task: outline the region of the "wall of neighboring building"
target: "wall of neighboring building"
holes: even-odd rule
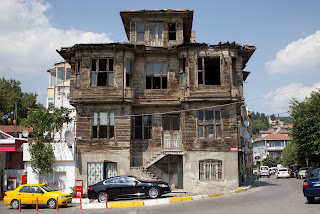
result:
[[[52,166],[53,172],[48,174],[43,174],[39,176],[38,174],[33,172],[30,161],[32,159],[28,150],[29,146],[28,144],[24,144],[23,147],[24,152],[23,155],[23,161],[25,161],[25,169],[27,173],[27,184],[40,183],[44,182],[49,184],[55,188],[56,190],[60,190],[69,193],[73,192],[70,188],[75,186],[76,173],[75,171],[76,167],[75,156],[75,147],[69,147],[67,143],[51,143],[54,149],[54,153],[56,162]]]
[[[201,193],[224,192],[233,189],[237,188],[239,186],[238,165],[238,152],[199,152],[190,152],[185,154],[184,159],[184,174],[183,178],[184,182],[184,190],[193,193]],[[200,180],[199,175],[199,161],[203,160],[218,160],[222,161],[222,179],[216,180]]]

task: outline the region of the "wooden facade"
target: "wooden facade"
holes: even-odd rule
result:
[[[239,141],[238,132],[240,117],[240,106],[244,104],[243,83],[248,73],[243,71],[244,67],[255,50],[253,45],[241,45],[234,43],[226,43],[215,45],[192,43],[191,34],[193,11],[187,10],[143,10],[139,11],[124,11],[120,12],[130,43],[81,44],[58,51],[63,58],[71,64],[71,84],[70,103],[76,107],[77,113],[76,131],[77,135],[77,148],[81,155],[92,153],[104,153],[105,160],[117,162],[117,158],[108,157],[109,153],[120,154],[130,159],[118,165],[125,174],[135,174],[131,170],[140,168],[145,171],[153,171],[153,175],[165,181],[168,175],[156,173],[164,169],[178,173],[177,180],[170,182],[181,188],[193,191],[185,177],[194,177],[199,179],[199,169],[195,169],[189,174],[184,164],[188,162],[188,153],[201,154],[210,154],[214,160],[215,154],[222,155],[230,152],[230,147],[238,147]],[[104,112],[108,117],[108,125],[96,128],[94,122],[99,112]],[[224,176],[220,176],[224,183],[229,179],[238,182],[238,175],[234,175],[225,168],[221,169]],[[96,130],[108,129],[108,134],[102,138],[96,137]],[[84,172],[83,167],[79,167],[78,177],[82,177]],[[136,28],[138,24],[144,27],[144,35]],[[222,160],[222,165],[227,167],[228,158]],[[86,156],[93,158],[89,162],[101,161],[90,156]],[[86,165],[83,159],[78,164]],[[145,39],[137,42],[137,37]],[[178,166],[172,165],[176,159]],[[158,37],[154,38],[154,33],[158,33]],[[123,166],[130,163],[130,166]]]

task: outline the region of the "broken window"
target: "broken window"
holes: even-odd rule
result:
[[[169,23],[168,26],[169,36],[169,40],[176,40],[176,24],[174,23]]]
[[[186,58],[181,58],[180,61],[180,85],[182,86],[186,86]]]
[[[137,35],[136,36],[136,41],[144,41],[145,27],[144,23],[137,23],[136,30]]]
[[[141,115],[139,116],[135,116],[134,119],[134,139],[151,139],[152,123],[152,115]]]
[[[114,77],[114,72],[113,74],[114,68],[114,60],[112,59],[101,59],[95,60],[97,59],[92,59],[91,66],[91,86],[102,86],[113,85]]]
[[[199,161],[199,180],[221,180],[222,178],[222,161],[218,160],[202,160],[204,161]]]
[[[220,57],[206,57],[204,58],[198,58],[198,84],[201,85],[221,85],[220,70]]]
[[[202,110],[198,112],[198,134],[199,138],[221,138],[221,112],[218,110]]]
[[[93,116],[92,125],[92,138],[102,138],[113,139],[114,137],[114,112],[94,112]]]
[[[127,59],[126,64],[126,85],[128,88],[131,84],[131,82],[133,71],[133,60],[129,59]]]
[[[146,85],[146,89],[166,89],[167,87],[167,63],[165,62],[162,62],[158,63],[147,63]]]
[[[234,58],[232,58],[232,80],[233,86],[236,86],[236,59]]]
[[[162,24],[150,24],[150,36],[152,40],[157,39],[162,39]]]
[[[76,79],[76,87],[80,87],[80,81],[81,67],[81,60],[77,60],[76,63],[75,69]]]

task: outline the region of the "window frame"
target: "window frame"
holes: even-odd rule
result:
[[[149,37],[151,41],[160,40],[164,39],[163,38],[163,24],[161,23],[149,23],[149,25],[150,37]],[[155,26],[154,37],[153,39],[152,34],[151,28],[152,30],[152,26],[153,24]],[[161,32],[159,32],[160,30],[159,31],[159,26],[161,26]]]
[[[200,55],[197,59],[197,65],[198,81],[198,85],[205,86],[220,86],[222,85],[222,81],[221,74],[222,73],[221,66],[221,57],[219,56],[209,57],[205,57],[206,56],[200,57]],[[206,64],[205,62],[206,58],[208,59],[209,58],[218,58],[219,62],[219,84],[206,84]],[[209,70],[207,72],[211,72],[213,71]],[[210,68],[209,65],[208,68]],[[210,59],[212,60],[214,59]],[[201,68],[200,66],[201,64]],[[201,75],[201,79],[200,77]]]
[[[208,159],[204,160],[200,160],[199,163],[199,180],[202,181],[210,181],[223,180],[223,162],[222,160],[212,159]]]
[[[144,42],[145,40],[145,35],[146,23],[142,22],[137,22],[136,25],[136,32],[135,30],[136,34],[136,42]],[[141,25],[139,24],[143,25],[143,31],[138,31],[138,25]],[[141,40],[139,39],[139,35],[143,35],[143,39]]]
[[[98,112],[93,112],[93,115],[91,121],[91,139],[99,139],[114,140],[115,138],[115,115],[114,111],[102,111]],[[106,114],[106,124],[102,124],[102,118],[101,114]],[[106,129],[105,131],[106,137],[101,137],[102,127],[105,127]]]
[[[114,86],[114,72],[115,74],[114,68],[115,64],[114,62],[114,58],[93,58],[95,59],[91,59],[91,66],[90,79],[90,86],[99,87]],[[99,80],[99,73],[100,75],[105,74],[106,76],[105,81],[105,85],[100,83]],[[100,70],[100,60],[106,60],[105,69],[106,70]],[[111,61],[112,63],[112,68],[111,65]],[[95,62],[95,63],[92,62],[96,61]],[[94,68],[93,66],[94,64]]]
[[[147,140],[152,139],[152,119],[153,121],[152,115],[146,114],[142,114],[144,115],[137,115],[133,116],[133,127],[134,125],[133,132],[133,138],[136,140]],[[138,117],[141,117],[141,122],[140,126],[137,126],[136,122]],[[136,136],[137,130],[138,130],[141,136],[141,138],[139,138]],[[146,123],[145,119],[149,120],[150,121],[149,125],[146,125]],[[148,133],[145,132],[147,131]]]
[[[163,61],[161,62],[147,62],[146,65],[146,89],[168,89],[168,65],[167,61]],[[155,64],[160,64],[160,74],[155,74],[154,67]],[[153,88],[156,87],[155,78],[160,78],[160,88]],[[150,74],[148,71],[148,65],[150,65]],[[148,84],[148,78],[150,78],[150,84]],[[164,87],[164,83],[165,85],[167,87]]]
[[[222,137],[222,123],[221,110],[215,109],[217,110],[199,110],[198,113],[198,138],[201,139],[207,139],[211,138],[216,139],[221,139]],[[207,112],[212,112],[213,117],[212,122],[208,121],[206,118]],[[210,127],[213,127],[213,133],[207,133],[207,132]],[[200,118],[200,114],[202,114],[202,121]],[[210,137],[210,134],[214,135],[212,136],[214,137]],[[219,118],[217,114],[219,111]],[[218,121],[217,117],[218,118],[220,119]],[[201,128],[202,126],[202,131],[201,130],[200,126]]]
[[[175,23],[168,23],[168,41],[176,41],[177,39],[177,34],[176,36],[177,30],[177,24]],[[174,30],[170,29],[170,25],[174,25]],[[170,35],[174,35],[174,39],[169,39],[171,38]]]
[[[186,58],[180,58],[179,62],[180,78],[180,85],[181,87],[185,87],[187,84],[187,76],[186,72],[187,62]]]
[[[133,60],[129,58],[127,58],[126,61],[126,87],[130,87],[132,84],[133,68]],[[128,68],[129,66],[129,70]]]

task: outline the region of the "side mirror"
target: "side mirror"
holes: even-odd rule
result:
[[[140,182],[136,180],[134,181],[135,185],[136,185],[140,183]]]

